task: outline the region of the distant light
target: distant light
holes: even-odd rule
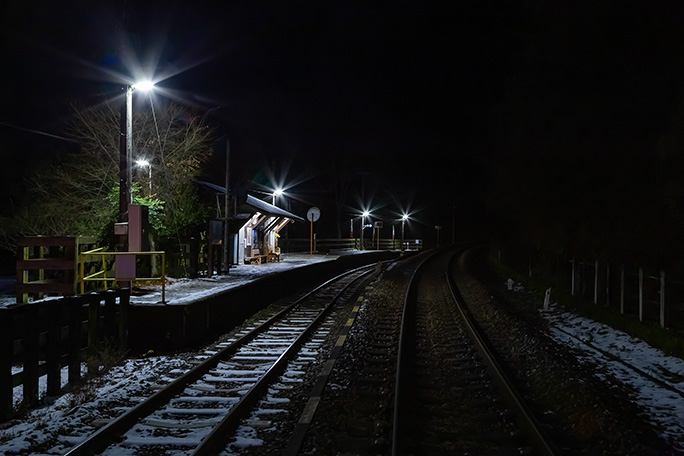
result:
[[[363,217],[366,217],[370,215],[370,212],[369,211],[365,211],[362,213]]]
[[[142,159],[140,160],[136,160],[136,164],[141,167],[150,166],[150,162],[146,160]]]
[[[132,86],[133,89],[143,91],[147,91],[152,90],[154,86],[154,82],[150,81],[142,81],[133,85]]]
[[[283,189],[281,188],[277,188],[276,190],[275,188],[274,195],[277,196],[281,196],[283,193]]]
[[[402,220],[404,221],[408,220],[409,216],[407,214],[403,214],[405,215],[402,215]]]

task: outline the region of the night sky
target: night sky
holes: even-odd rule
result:
[[[561,227],[587,221],[588,233],[617,220],[632,225],[643,217],[633,211],[635,193],[641,208],[656,191],[659,206],[675,208],[657,213],[672,225],[679,207],[677,175],[679,161],[684,33],[680,31],[684,9],[679,2],[622,2],[616,6],[578,1],[552,2],[333,2],[295,1],[281,2],[123,1],[87,2],[3,1],[0,18],[3,64],[0,104],[0,122],[58,134],[69,116],[69,101],[95,102],[98,97],[119,95],[124,77],[133,78],[133,61],[155,78],[165,94],[206,114],[206,122],[230,140],[234,181],[262,191],[275,180],[290,186],[292,210],[302,216],[311,205],[322,207],[321,236],[336,236],[336,221],[330,219],[331,170],[338,167],[353,179],[346,220],[365,205],[385,221],[408,209],[415,214],[412,226],[416,236],[433,237],[435,224],[444,226],[443,235],[450,239],[452,227],[482,230],[481,217],[487,207],[488,220],[515,231],[580,242]],[[37,148],[54,141],[31,139],[32,134],[1,127],[11,144]],[[217,145],[216,163],[204,177],[222,185],[222,146]],[[664,179],[658,170],[669,169],[667,191],[652,183]],[[14,152],[1,165],[33,154]],[[620,227],[613,227],[601,236],[607,237]]]

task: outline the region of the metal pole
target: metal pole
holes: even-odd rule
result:
[[[127,86],[126,99],[126,143],[127,181],[128,203],[133,203],[132,186],[132,157],[133,153],[132,132],[132,98],[133,90],[132,86]]]
[[[402,223],[401,240],[401,250],[404,250],[404,229],[405,221],[406,220],[402,219]]]
[[[665,271],[661,269],[660,274],[660,324],[661,328],[665,328]]]
[[[124,102],[121,106],[120,113],[120,128],[119,147],[120,151],[119,170],[119,222],[127,222],[127,207],[129,199],[128,190],[128,179],[127,142],[127,131],[126,127],[127,123],[127,109],[128,87],[126,87],[126,94]]]
[[[225,179],[225,183],[224,218],[223,260],[223,264],[226,272],[228,272],[230,268],[228,250],[229,252],[229,217],[228,213],[229,209],[229,171],[230,149],[230,143],[228,138],[226,138],[226,158]]]
[[[363,250],[364,250],[364,231],[365,221],[365,217],[366,216],[362,215],[362,220],[360,238],[360,245],[361,243],[360,249]]]

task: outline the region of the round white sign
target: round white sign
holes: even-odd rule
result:
[[[313,207],[308,210],[307,215],[307,219],[312,222],[316,222],[320,217],[320,212],[319,208],[315,207]]]

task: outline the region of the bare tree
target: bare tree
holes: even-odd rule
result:
[[[94,108],[74,107],[74,117],[69,134],[80,145],[80,150],[65,157],[61,162],[37,169],[31,176],[25,201],[12,217],[2,221],[0,240],[3,247],[10,249],[18,237],[29,235],[52,235],[97,236],[104,240],[113,234],[112,225],[116,220],[118,210],[119,160],[119,105],[106,101]],[[141,110],[133,116],[133,201],[150,206],[150,222],[159,234],[165,236],[182,234],[205,220],[206,208],[199,200],[192,181],[211,154],[211,130],[199,125],[194,115],[180,105],[168,103],[154,106],[155,110]],[[137,169],[135,161],[145,159],[151,168]]]

